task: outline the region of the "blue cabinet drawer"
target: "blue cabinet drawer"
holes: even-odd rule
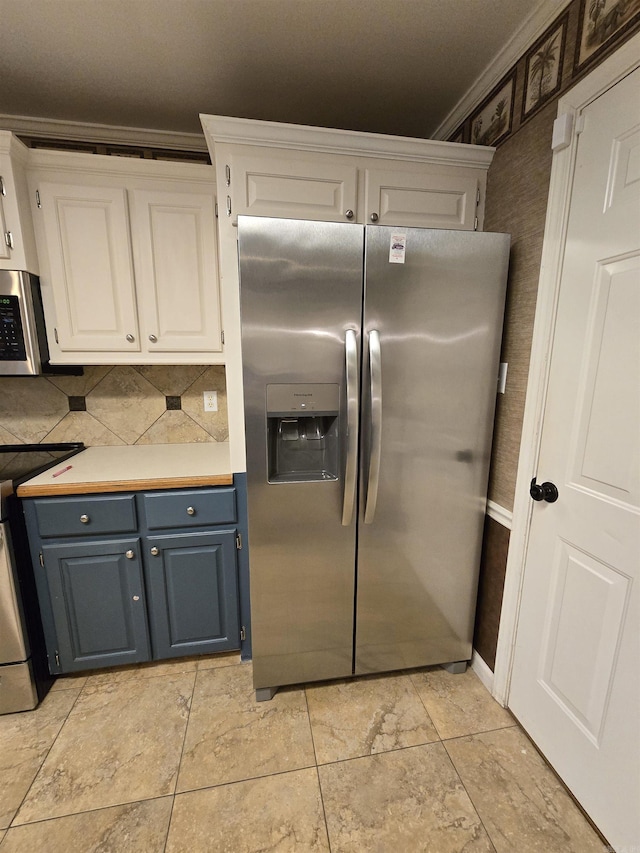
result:
[[[42,538],[133,532],[137,531],[137,521],[134,494],[118,495],[85,496],[56,498],[40,498],[34,501],[38,530]]]
[[[142,497],[148,529],[185,528],[232,523],[236,522],[236,501],[234,488],[205,489],[173,490],[169,492],[145,493]]]

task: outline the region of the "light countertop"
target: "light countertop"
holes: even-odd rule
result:
[[[51,496],[137,490],[226,485],[234,483],[230,465],[229,446],[227,442],[207,442],[205,443],[90,447],[20,485],[17,491],[19,497]]]

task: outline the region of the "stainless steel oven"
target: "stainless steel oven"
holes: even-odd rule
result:
[[[0,714],[4,714],[33,709],[46,694],[53,680],[49,672],[39,608],[21,503],[15,493],[17,485],[82,450],[85,445],[75,442],[68,443],[25,445],[0,445]]]

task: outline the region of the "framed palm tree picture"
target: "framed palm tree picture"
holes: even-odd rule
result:
[[[568,13],[552,25],[529,50],[526,57],[524,91],[522,103],[522,122],[530,116],[559,91],[562,83],[562,73],[568,21]]]
[[[602,54],[607,52],[627,34],[637,29],[640,22],[640,0],[581,0],[579,26],[574,65],[574,72],[579,73]]]
[[[500,83],[473,114],[471,118],[471,144],[494,146],[509,134],[512,126],[513,118],[516,73],[515,70]]]

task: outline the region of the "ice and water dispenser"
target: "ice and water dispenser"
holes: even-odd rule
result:
[[[268,477],[269,483],[299,482],[338,479],[339,453],[339,437],[338,433],[340,386],[336,384],[268,384],[266,397],[267,411]]]

